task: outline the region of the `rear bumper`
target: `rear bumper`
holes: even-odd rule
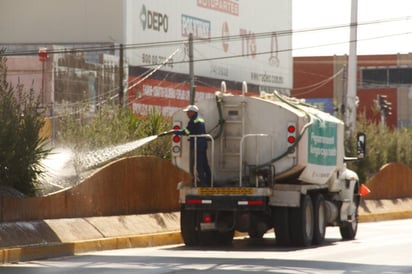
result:
[[[235,211],[261,211],[266,209],[268,205],[268,198],[265,196],[250,196],[238,195],[226,196],[204,195],[187,195],[184,202],[185,206],[185,209],[202,210],[212,210]]]

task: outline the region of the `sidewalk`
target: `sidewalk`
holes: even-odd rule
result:
[[[182,243],[180,232],[180,215],[177,211],[172,213],[163,213],[105,217],[98,217],[67,219],[58,219],[38,221],[7,223],[0,224],[0,263],[6,263],[37,259],[72,255],[91,251],[137,247],[142,247]],[[412,218],[412,198],[406,199],[382,200],[363,200],[359,210],[359,222],[367,222],[406,218]]]

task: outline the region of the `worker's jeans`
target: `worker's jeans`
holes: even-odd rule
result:
[[[196,162],[195,164],[194,157],[194,149],[191,149],[190,156],[190,172],[194,179],[196,180],[195,176],[194,175],[194,165],[196,164],[197,177],[199,178],[198,186],[204,187],[212,185],[211,184],[211,173],[207,157],[207,149],[206,149],[201,148],[196,151],[197,153]]]

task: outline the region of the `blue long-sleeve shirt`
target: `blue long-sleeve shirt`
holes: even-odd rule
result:
[[[205,123],[203,118],[201,118],[199,114],[196,114],[190,119],[186,128],[179,130],[175,131],[175,134],[180,135],[197,135],[206,134]],[[207,139],[204,137],[201,137],[197,138],[197,149],[207,149]],[[194,149],[194,138],[190,138],[190,147]]]

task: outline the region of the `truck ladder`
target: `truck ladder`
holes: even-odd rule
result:
[[[222,138],[220,138],[220,154],[222,157],[220,158],[218,166],[221,171],[239,172],[240,168],[239,164],[240,158],[240,143],[243,136],[245,127],[244,114],[245,102],[243,101],[237,104],[227,104],[223,103],[222,107],[223,117],[225,121],[224,129],[222,134]]]

